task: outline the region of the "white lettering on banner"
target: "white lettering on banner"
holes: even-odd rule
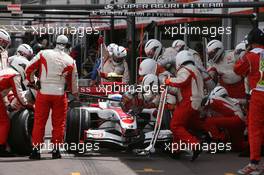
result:
[[[150,12],[157,13],[157,11],[154,7],[160,7],[164,6],[164,9],[159,9],[159,12],[176,13],[187,13],[204,14],[208,13],[217,14],[222,14],[222,11],[223,3],[218,1],[219,2],[213,2],[207,3],[206,4],[204,0],[198,0],[194,2],[196,3],[184,3],[184,7],[180,9],[179,10],[180,3],[179,3],[175,0],[175,3],[167,4],[151,4],[143,3],[139,6],[136,8],[141,10],[136,12],[138,13],[143,12]],[[166,21],[173,21],[174,23],[178,23],[180,22],[176,22],[180,19],[186,19],[186,17],[174,17],[167,15],[168,16],[163,15],[162,17],[161,15],[151,16],[149,13],[146,17],[141,17],[137,16],[136,20],[136,24],[142,24],[149,23],[152,21],[166,23]],[[229,10],[228,8],[228,13],[241,12],[248,10],[253,8],[230,8]],[[116,27],[121,26],[126,26],[126,21],[122,20],[117,21],[116,19],[115,24]],[[108,28],[109,27],[107,24],[103,24],[99,27],[105,28],[104,27]],[[254,0],[240,0],[240,2],[251,2]],[[123,4],[118,4],[116,7],[121,8]],[[228,0],[231,2],[237,2],[237,0]],[[208,6],[212,7],[210,8],[204,8]],[[219,8],[211,8],[213,7],[221,7]],[[112,8],[112,5],[106,5],[107,8],[107,6],[111,6]],[[170,18],[163,18],[165,17],[172,17]]]
[[[221,8],[223,7],[223,3],[221,2],[213,2],[207,3],[203,2],[200,2],[196,3],[147,3],[127,4],[117,4],[114,6],[113,4],[108,4],[103,8],[109,10],[115,9],[114,8],[115,6],[120,10],[125,9],[129,10],[134,9],[175,9],[199,8]]]

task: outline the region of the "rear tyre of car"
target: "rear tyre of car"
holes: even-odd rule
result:
[[[65,137],[65,141],[67,144],[67,151],[70,153],[77,153],[79,152],[78,148],[80,141],[83,141],[84,139],[84,131],[89,129],[91,124],[91,119],[88,111],[81,107],[76,107],[74,108],[70,108],[67,113],[66,130]]]
[[[89,112],[84,108],[83,110],[79,111],[79,115],[81,116],[81,130],[80,139],[83,140],[84,140],[84,131],[87,130],[91,127],[91,116]]]
[[[65,142],[67,143],[67,147],[66,150],[71,153],[78,152],[77,147],[80,141],[81,133],[81,118],[76,109],[77,108],[70,108],[67,113],[66,129],[65,138]]]

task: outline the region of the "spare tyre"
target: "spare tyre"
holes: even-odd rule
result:
[[[30,153],[32,148],[31,137],[33,127],[34,119],[34,113],[32,110],[24,109],[23,110],[16,112],[11,113],[10,116],[11,120],[10,125],[11,123],[9,134],[8,142],[10,147],[12,151],[13,152],[20,155],[29,155]]]

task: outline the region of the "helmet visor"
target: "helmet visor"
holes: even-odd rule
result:
[[[155,52],[154,49],[151,49],[150,51],[146,53],[146,56],[151,58],[154,57]]]
[[[9,43],[9,41],[5,40],[0,38],[0,46],[4,48],[5,49],[8,47]]]
[[[218,49],[215,49],[209,52],[208,53],[208,60],[210,61],[214,61],[212,62],[217,61],[215,59]]]
[[[126,58],[124,57],[117,57],[113,56],[113,58],[114,62],[119,63],[120,63]]]
[[[240,49],[236,50],[235,50],[234,54],[236,55],[240,55],[241,53],[245,51],[246,50]]]

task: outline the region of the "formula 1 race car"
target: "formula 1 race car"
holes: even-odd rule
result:
[[[145,148],[152,143],[153,139],[157,132],[154,132],[155,125],[157,118],[157,109],[144,109],[141,113],[136,115],[123,112],[120,106],[120,102],[121,94],[109,94],[106,101],[101,101],[94,103],[83,101],[85,102],[76,101],[69,95],[67,118],[65,133],[65,142],[69,144],[78,144],[83,142],[88,143],[99,143],[100,148],[128,149],[128,150]],[[28,155],[31,151],[32,147],[31,142],[31,135],[33,127],[34,117],[34,112],[30,109],[22,109],[22,110],[9,113],[11,124],[8,143],[12,152],[21,155]],[[157,144],[165,145],[161,143],[172,141],[172,132],[169,130],[170,116],[166,111],[161,123],[161,129],[158,133]],[[102,99],[105,95],[101,91],[97,94]],[[88,89],[89,94],[92,92]],[[70,148],[68,151],[73,152]]]
[[[74,105],[68,110],[67,119],[67,123],[65,141],[69,144],[77,144],[81,142],[88,143],[99,143],[101,149],[103,147],[114,149],[125,149],[129,150],[145,148],[152,141],[154,134],[154,127],[156,120],[156,109],[144,109],[141,113],[137,115],[133,115],[128,113],[123,112],[120,106],[119,102],[122,96],[119,94],[110,94],[107,100],[103,102],[99,102],[94,104],[89,104],[89,106],[82,104]],[[165,142],[171,142],[172,138],[172,134],[168,127],[168,124],[170,119],[170,115],[166,115],[165,120],[163,120],[162,126],[157,138],[157,143],[161,145]]]

